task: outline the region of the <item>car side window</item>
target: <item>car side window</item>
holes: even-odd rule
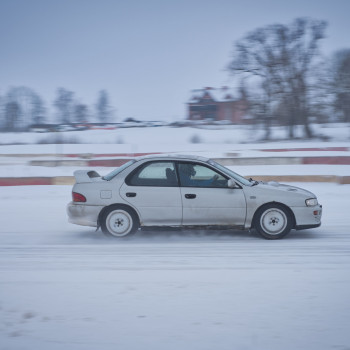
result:
[[[180,181],[181,186],[186,187],[197,187],[220,188],[228,188],[228,179],[219,173],[209,167],[200,164],[185,162],[178,164],[178,169]]]
[[[130,177],[127,178],[126,183],[131,186],[144,186],[167,187],[173,187],[178,186],[178,182],[174,162],[150,162],[142,165],[133,172]]]

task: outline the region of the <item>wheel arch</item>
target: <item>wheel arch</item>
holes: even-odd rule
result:
[[[292,224],[292,229],[294,229],[296,225],[296,221],[295,216],[293,211],[290,207],[283,203],[275,201],[271,201],[273,202],[268,202],[263,204],[256,209],[254,213],[250,228],[254,228],[257,219],[257,215],[260,210],[265,207],[269,205],[277,205],[281,206],[289,212],[291,216],[293,221]]]
[[[97,224],[97,228],[101,226],[101,220],[105,212],[111,208],[116,207],[114,208],[119,208],[128,210],[132,211],[137,219],[139,224],[141,223],[140,221],[140,217],[138,213],[134,208],[129,205],[122,203],[114,203],[107,206],[103,207],[98,216]]]

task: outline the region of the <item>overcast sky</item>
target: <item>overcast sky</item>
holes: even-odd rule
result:
[[[58,87],[64,87],[75,92],[77,99],[90,106],[96,102],[98,91],[104,88],[109,92],[111,103],[116,109],[118,122],[130,116],[143,120],[173,120],[185,118],[187,101],[191,90],[207,86],[218,87],[225,85],[234,87],[234,83],[225,69],[233,49],[233,43],[248,32],[262,26],[277,23],[288,24],[297,17],[305,16],[328,21],[327,36],[320,45],[324,54],[330,54],[336,50],[350,47],[350,0],[246,0],[242,1],[228,0],[173,0],[0,0],[0,94],[4,94],[10,86],[27,86],[32,88],[45,99],[47,107],[51,108]]]

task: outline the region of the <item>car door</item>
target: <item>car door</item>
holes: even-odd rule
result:
[[[177,166],[180,182],[181,197],[183,204],[183,225],[221,225],[244,226],[246,215],[246,202],[244,193],[241,188],[228,188],[228,178],[211,167],[201,163],[189,162],[179,162]]]
[[[141,224],[152,226],[172,225],[176,226],[181,225],[182,219],[182,204],[180,191],[174,162],[168,161],[151,161],[142,164],[131,173],[126,179],[120,190],[120,196],[139,211]]]

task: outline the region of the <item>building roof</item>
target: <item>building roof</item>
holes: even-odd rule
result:
[[[223,87],[219,88],[216,88],[208,87],[201,89],[196,89],[191,91],[191,95],[190,99],[188,103],[197,103],[201,101],[206,94],[209,94],[212,99],[217,102],[233,101],[236,100],[235,95],[235,93],[233,89],[226,86]]]

